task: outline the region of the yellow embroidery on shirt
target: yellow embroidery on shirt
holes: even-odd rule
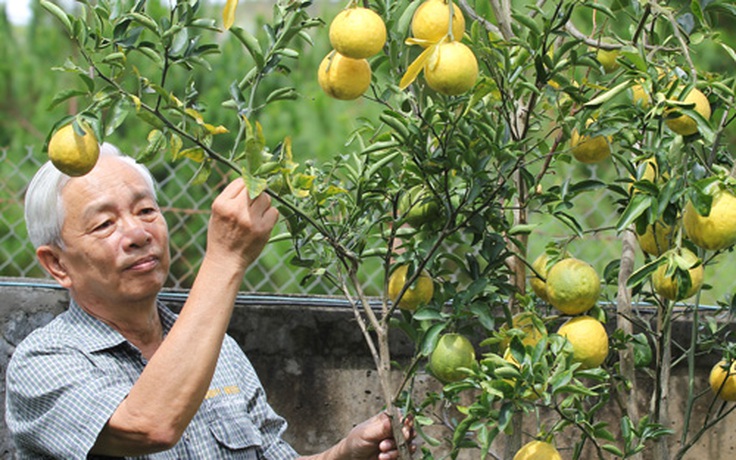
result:
[[[214,388],[208,390],[205,396],[205,399],[209,399],[217,396],[221,394],[221,390],[218,388]]]
[[[240,390],[238,386],[228,386],[223,388],[224,393],[230,395],[236,394],[240,393]]]
[[[241,391],[239,387],[235,385],[228,386],[221,388],[212,388],[208,390],[205,396],[205,399],[208,399],[223,395],[223,394],[228,395],[232,395],[239,394]]]

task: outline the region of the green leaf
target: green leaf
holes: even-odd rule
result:
[[[649,209],[652,203],[652,197],[644,194],[635,194],[629,202],[629,203],[620,217],[616,225],[616,230],[620,232],[627,228],[640,216]]]
[[[600,447],[604,450],[615,455],[615,456],[623,458],[625,457],[624,453],[619,448],[614,445],[610,444],[605,444]]]
[[[67,100],[77,96],[84,96],[88,94],[87,91],[73,89],[64,90],[56,94],[49,105],[47,111],[52,109],[61,103]]]
[[[632,81],[627,80],[619,84],[584,104],[584,107],[595,108],[614,98],[619,94],[624,91],[632,85]]]
[[[246,171],[242,171],[242,176],[246,184],[250,199],[254,199],[262,193],[267,187],[267,182],[265,179],[254,176],[250,174]]]
[[[40,2],[41,6],[54,16],[63,24],[66,29],[68,34],[71,36],[73,32],[73,29],[70,18],[60,7],[53,3],[47,0],[41,0]]]
[[[276,101],[281,100],[294,100],[298,98],[298,94],[293,87],[281,87],[273,91],[267,96],[266,100],[266,104]]]
[[[649,263],[632,273],[628,279],[626,284],[627,288],[633,288],[638,286],[648,279],[649,277],[658,267],[660,265],[666,261],[666,258],[660,257]]]
[[[448,325],[445,323],[437,323],[430,327],[424,336],[420,345],[421,355],[424,356],[429,356],[432,352],[436,346],[440,335]]]
[[[242,28],[241,27],[233,26],[229,30],[247,49],[253,58],[258,69],[262,69],[265,63],[264,56],[261,46],[257,38]]]

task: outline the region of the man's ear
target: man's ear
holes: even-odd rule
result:
[[[36,249],[37,258],[42,266],[62,287],[69,288],[71,284],[71,280],[65,266],[61,259],[61,251],[56,245],[42,245]]]

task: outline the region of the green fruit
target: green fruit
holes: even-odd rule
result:
[[[401,196],[398,208],[400,216],[404,221],[413,227],[417,228],[438,218],[440,214],[439,206],[435,197],[422,186],[415,186]]]
[[[455,382],[466,377],[468,371],[462,370],[472,368],[475,362],[475,353],[473,345],[467,338],[462,335],[454,333],[449,333],[440,337],[436,346],[430,357],[430,368],[433,374],[441,381],[445,383]]]

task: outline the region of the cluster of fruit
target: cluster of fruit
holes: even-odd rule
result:
[[[478,63],[473,51],[466,45],[461,42],[465,28],[465,21],[462,11],[450,0],[425,0],[415,11],[411,22],[412,37],[406,40],[407,44],[423,46],[424,50],[409,67],[399,86],[405,89],[423,70],[425,80],[428,86],[439,93],[449,95],[458,95],[464,93],[473,87],[478,77]]]
[[[532,267],[535,273],[531,280],[532,289],[540,298],[548,302],[562,313],[572,317],[559,327],[557,333],[567,338],[573,348],[573,360],[580,363],[582,368],[588,369],[600,366],[605,360],[609,352],[608,336],[605,328],[601,322],[594,318],[585,314],[597,303],[601,290],[600,279],[595,269],[588,263],[573,257],[565,257],[553,262],[545,251],[533,262]],[[515,317],[513,326],[525,332],[527,337],[535,337],[530,329],[534,323],[528,320],[517,323]]]
[[[612,136],[597,135],[593,136],[582,135],[576,130],[572,131],[570,141],[570,152],[578,161],[588,164],[598,163],[610,157],[611,153],[611,146],[614,140]],[[668,108],[662,113],[665,124],[672,132],[684,136],[691,136],[698,133],[697,121],[689,115],[683,113],[675,108]],[[683,94],[684,87],[680,87],[675,93],[676,101],[682,105],[692,109],[707,121],[711,115],[711,106],[706,96],[695,87]],[[652,103],[652,99],[640,82],[631,87],[631,99],[634,104],[639,106],[643,109],[649,109]],[[606,70],[610,72],[617,66],[615,59],[610,57],[618,54],[613,51],[598,51],[598,59]],[[586,122],[586,128],[591,126],[596,121],[589,118]],[[559,87],[555,82],[551,80],[550,86]]]
[[[352,100],[361,96],[370,87],[371,77],[371,68],[367,58],[374,56],[382,49],[386,41],[386,27],[381,17],[373,11],[363,7],[353,6],[343,10],[334,18],[329,27],[329,39],[333,48],[322,61],[318,69],[318,82],[325,93],[334,98],[341,100]]]
[[[400,84],[401,89],[406,88],[423,69],[427,86],[445,95],[459,95],[472,88],[478,77],[478,63],[473,51],[461,42],[465,27],[465,19],[460,9],[450,0],[425,0],[414,12],[411,25],[412,35],[406,43],[420,45],[425,49],[410,66]],[[334,98],[342,100],[352,100],[358,98],[369,88],[371,80],[371,68],[367,58],[374,56],[383,48],[387,36],[385,24],[378,14],[366,7],[350,6],[336,15],[329,26],[329,39],[333,48],[322,61],[318,70],[318,82],[325,93]]]

